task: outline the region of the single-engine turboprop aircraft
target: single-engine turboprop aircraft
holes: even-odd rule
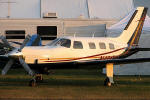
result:
[[[13,50],[7,54],[5,55],[1,55],[0,57],[6,58],[10,59],[2,71],[2,74],[5,75],[15,60],[18,60],[20,63],[25,69],[29,74],[34,76],[35,74],[28,65],[36,65],[34,68],[37,69],[39,68],[37,65],[41,65],[49,64],[49,66],[55,64],[66,64],[70,63],[75,64],[105,64],[106,66],[106,76],[107,76],[104,82],[104,84],[110,86],[113,82],[114,84],[113,77],[113,65],[116,64],[136,63],[143,62],[149,62],[150,58],[141,58],[129,59],[125,58],[139,51],[147,51],[150,49],[148,48],[140,48],[138,45],[139,40],[143,26],[146,15],[148,8],[142,7],[138,7],[135,11],[132,16],[121,35],[117,37],[111,37],[113,38],[107,37],[66,37],[58,38],[53,41],[45,46],[25,46],[25,47],[18,50]],[[35,77],[35,79],[31,80],[30,83],[32,85],[39,79],[41,79],[41,77]],[[42,69],[42,65],[40,68],[40,69]]]

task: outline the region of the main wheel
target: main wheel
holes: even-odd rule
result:
[[[36,82],[41,83],[39,82],[43,82],[43,78],[41,74],[37,74],[35,78]]]
[[[34,87],[36,86],[36,80],[35,79],[31,79],[29,82],[29,86]]]
[[[110,88],[111,84],[110,79],[107,77],[104,81],[104,86],[109,86]]]

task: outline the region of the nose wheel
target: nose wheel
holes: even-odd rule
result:
[[[42,74],[37,74],[35,77],[36,82],[39,82],[37,83],[43,82],[43,78]]]
[[[42,74],[36,74],[33,79],[32,78],[29,82],[29,86],[34,87],[38,84],[36,83],[40,83],[44,81],[43,80]]]

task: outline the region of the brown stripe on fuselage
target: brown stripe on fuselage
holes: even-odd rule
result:
[[[102,54],[92,55],[92,56],[87,56],[87,57],[79,57],[79,58],[69,58],[70,59],[62,58],[62,60],[56,60],[56,61],[52,61],[51,59],[50,60],[47,60],[43,62],[67,62],[67,61],[74,61],[75,60],[87,59],[87,58],[97,58],[98,59],[99,58],[100,60],[108,59],[109,58],[109,59],[119,58],[119,56],[113,56],[112,57],[110,56],[108,57],[106,56],[105,58],[104,55],[109,54],[125,49],[126,47],[118,49],[109,52],[106,52],[106,53],[101,53]],[[65,59],[63,60],[63,59]],[[103,57],[102,56],[103,56]],[[101,58],[101,59],[100,58]]]

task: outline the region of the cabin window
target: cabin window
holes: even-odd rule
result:
[[[110,43],[109,44],[109,48],[111,49],[115,49],[114,44]]]
[[[25,39],[25,30],[7,30],[5,31],[6,37],[6,39]]]
[[[39,34],[42,40],[53,40],[57,38],[57,26],[37,26],[37,34]]]
[[[100,42],[99,45],[100,49],[106,49],[106,47],[105,43]]]
[[[89,44],[89,48],[92,49],[96,49],[95,43],[91,42]]]
[[[73,48],[76,49],[83,49],[83,46],[81,41],[74,41]]]

